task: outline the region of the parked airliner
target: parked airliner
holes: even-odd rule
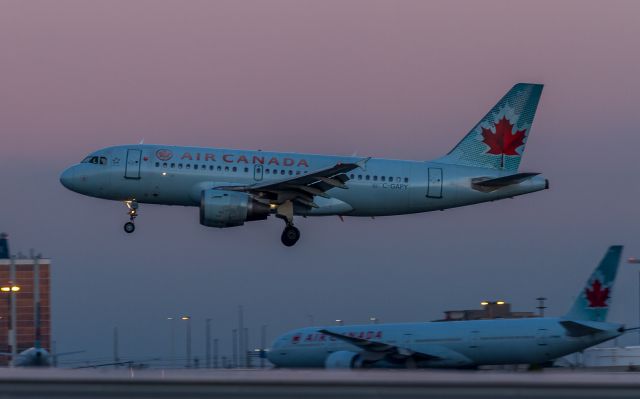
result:
[[[199,207],[201,225],[222,228],[240,226],[248,221],[263,220],[272,214],[284,220],[286,225],[281,238],[284,245],[292,246],[299,240],[300,232],[294,225],[294,216],[384,216],[434,211],[508,198],[548,188],[548,181],[537,173],[519,173],[518,169],[531,128],[543,85],[521,83],[515,85],[471,130],[447,155],[432,161],[412,161],[336,156],[141,144],[110,147],[93,152],[80,163],[70,167],[61,174],[61,183],[70,190],[89,196],[125,202],[130,220],[123,227],[128,234],[134,232],[139,203],[190,206]]]
[[[557,318],[543,317],[535,318],[386,324],[377,324],[303,328],[289,332],[276,339],[266,356],[273,364],[280,367],[325,368],[362,368],[366,367],[399,368],[471,368],[483,365],[518,364],[543,364],[565,355],[579,351],[616,337],[632,329],[626,329],[621,324],[605,322],[622,250],[622,246],[612,246],[579,293],[571,309],[565,316]]]

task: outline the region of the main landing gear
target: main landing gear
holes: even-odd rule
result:
[[[135,226],[134,222],[135,218],[139,215],[137,213],[138,205],[137,201],[133,200],[134,201],[125,201],[125,203],[128,209],[128,214],[130,218],[130,221],[124,224],[124,231],[129,234],[134,232],[135,230]]]
[[[282,234],[281,238],[282,242],[285,246],[290,247],[296,244],[300,237],[300,230],[295,227],[291,224],[287,224]]]
[[[286,226],[281,236],[281,241],[285,246],[290,247],[296,244],[300,237],[300,231],[293,224],[293,205],[291,201],[287,201],[278,206],[276,216],[284,220],[286,224]]]

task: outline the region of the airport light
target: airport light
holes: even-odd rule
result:
[[[2,286],[4,287],[0,287],[0,291],[5,292],[16,292],[20,291],[21,287],[17,286]]]
[[[368,319],[374,324],[377,324],[378,322],[378,318],[374,316],[372,316]]]
[[[487,306],[491,303],[488,301],[482,301],[481,304],[481,306]]]
[[[503,305],[507,302],[501,300],[499,301],[497,301],[496,304],[499,305]]]
[[[343,325],[344,323],[345,322],[341,319],[336,319],[335,321],[337,325]]]
[[[191,317],[186,315],[180,317],[180,319],[187,322],[186,325],[186,358],[187,356],[186,362],[186,366],[187,368],[191,367]]]

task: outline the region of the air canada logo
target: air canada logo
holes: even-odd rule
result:
[[[588,302],[588,308],[604,308],[608,307],[607,302],[610,296],[610,287],[603,287],[603,286],[599,279],[595,278],[591,283],[585,290],[585,295]]]
[[[172,157],[172,153],[170,150],[166,149],[161,149],[156,151],[156,156],[159,160],[166,161],[170,160]]]
[[[494,155],[521,155],[515,150],[524,144],[524,140],[526,133],[526,129],[513,132],[513,126],[507,118],[503,117],[498,123],[494,124],[495,132],[490,129],[482,128],[482,132],[483,142],[489,146],[489,148],[486,153]]]

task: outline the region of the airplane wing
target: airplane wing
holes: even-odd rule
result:
[[[407,360],[411,358],[415,360],[442,360],[444,359],[440,356],[414,351],[410,349],[375,341],[349,336],[342,334],[333,332],[322,328],[319,332],[324,334],[347,342],[360,348],[365,351],[385,355],[385,359],[394,362],[399,362]]]
[[[319,206],[313,202],[313,197],[318,196],[329,198],[325,191],[335,188],[348,189],[345,183],[350,178],[345,174],[359,167],[364,168],[366,162],[371,158],[366,158],[354,163],[338,163],[333,166],[302,175],[274,182],[256,184],[245,186],[224,186],[219,189],[249,192],[255,195],[257,200],[261,198],[272,201],[276,203],[282,203],[289,200],[294,201],[310,208],[315,208]]]

